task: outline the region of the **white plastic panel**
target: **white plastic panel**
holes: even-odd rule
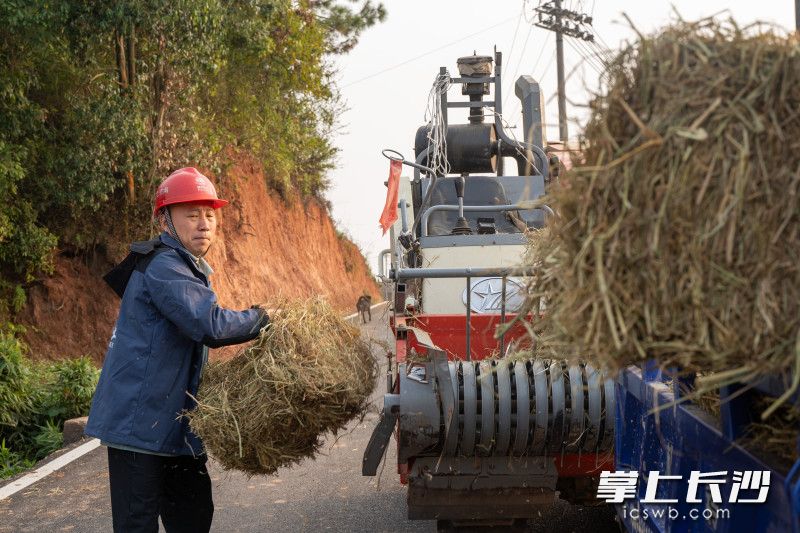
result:
[[[422,266],[430,268],[502,267],[512,267],[521,265],[525,249],[525,245],[488,245],[486,246],[465,246],[428,248],[422,250]],[[430,314],[466,314],[466,308],[463,298],[466,282],[465,278],[455,278],[451,279],[427,279],[423,281],[422,290],[422,307],[424,312]],[[485,278],[473,278],[473,285],[479,282]]]

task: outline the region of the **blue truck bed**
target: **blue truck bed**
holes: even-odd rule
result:
[[[778,382],[764,383],[751,389],[726,388],[721,391],[720,421],[690,402],[675,402],[678,392],[674,381],[667,380],[654,364],[624,369],[617,379],[615,463],[616,471],[639,471],[636,495],[617,504],[617,512],[624,526],[630,531],[675,532],[799,532],[798,517],[800,510],[800,461],[788,470],[769,458],[758,456],[736,443],[755,414],[751,396],[761,389],[774,394],[780,386]],[[734,472],[749,471],[769,471],[769,492],[765,503],[729,503]],[[727,482],[720,485],[722,503],[712,502],[710,485],[702,484],[697,492],[700,503],[686,503],[687,482],[692,471],[709,472],[727,472]],[[677,503],[644,503],[647,482],[650,471],[659,471],[661,475],[680,475],[682,479],[660,480],[656,494],[657,499],[678,499]],[[756,491],[748,491],[746,497],[752,497]]]

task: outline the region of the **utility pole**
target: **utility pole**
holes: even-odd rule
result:
[[[556,11],[555,19],[556,23],[556,50],[557,72],[558,105],[559,125],[559,137],[562,142],[566,143],[568,139],[568,130],[566,108],[565,81],[563,43],[563,34],[561,30],[561,0],[554,0]]]
[[[563,35],[577,39],[588,41],[593,41],[594,37],[591,33],[582,29],[581,23],[592,24],[592,18],[588,15],[569,10],[562,9],[561,0],[552,0],[537,7],[538,19],[537,26],[550,31],[554,31],[556,35],[556,53],[558,88],[559,136],[561,141],[566,143],[568,139],[568,132],[566,106],[563,42]]]
[[[795,0],[795,5],[796,27],[796,31],[800,32],[800,0]]]

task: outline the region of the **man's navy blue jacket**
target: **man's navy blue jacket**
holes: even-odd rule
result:
[[[85,433],[106,442],[165,454],[188,455],[203,453],[201,440],[192,433],[182,412],[194,408],[195,403],[191,396],[196,396],[203,365],[203,345],[218,346],[245,342],[254,338],[267,321],[266,313],[256,308],[238,312],[221,308],[206,276],[198,269],[189,253],[166,232],[159,237],[163,246],[143,271],[133,270],[123,296],[118,319],[109,344],[99,382],[93,400]]]

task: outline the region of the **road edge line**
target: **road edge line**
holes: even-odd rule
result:
[[[34,471],[6,485],[0,487],[0,501],[9,497],[40,480],[100,446],[100,439],[93,438],[89,441],[62,455],[43,465]],[[388,300],[370,306],[371,311],[380,306],[388,304]],[[358,316],[358,312],[343,318],[349,320]]]
[[[38,468],[34,471],[4,486],[0,487],[0,502],[70,463],[100,446],[100,439],[93,438],[89,441],[63,454]]]

